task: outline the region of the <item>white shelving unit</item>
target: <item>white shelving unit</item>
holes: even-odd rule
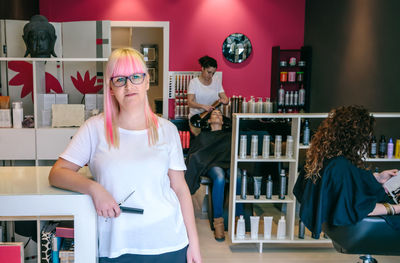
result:
[[[293,194],[292,191],[298,175],[299,159],[301,152],[307,150],[310,146],[301,144],[300,132],[302,119],[320,119],[321,121],[329,115],[326,113],[290,114],[233,114],[232,123],[233,124],[232,133],[231,176],[230,180],[229,219],[228,231],[232,243],[254,243],[258,244],[260,254],[264,243],[281,243],[312,244],[328,244],[332,242],[327,238],[314,239],[307,235],[302,239],[298,238],[295,232],[296,226],[296,199]],[[239,158],[239,142],[240,122],[245,119],[290,119],[291,127],[291,134],[294,141],[293,145],[294,153],[293,158],[287,159],[282,152],[282,158],[275,158],[271,155],[268,159],[260,156],[251,159],[249,155],[247,158]],[[287,178],[288,183],[287,194],[284,199],[280,199],[275,195],[270,199],[266,199],[264,193],[261,194],[260,199],[254,199],[254,195],[247,195],[247,199],[243,200],[240,196],[235,194],[237,185],[236,184],[237,171],[239,164],[245,162],[278,162],[287,163],[288,167]],[[271,239],[264,239],[263,233],[260,232],[257,239],[251,239],[248,232],[244,239],[238,239],[235,234],[235,211],[237,203],[268,204],[275,204],[282,203],[286,204],[286,239],[277,239],[274,232]],[[400,113],[371,113],[376,119],[385,118],[396,118],[400,119]],[[369,162],[400,162],[400,159],[374,158],[365,158]]]
[[[3,156],[0,152],[0,160],[35,160],[35,165],[40,165],[40,160],[56,160],[61,152],[65,149],[73,135],[74,135],[78,128],[56,128],[40,126],[38,121],[39,111],[37,104],[33,102],[33,112],[35,128],[24,128],[20,129],[8,128],[0,128],[1,137],[0,142],[3,149]],[[57,63],[62,63],[101,62],[103,65],[103,73],[108,58],[31,58],[9,57],[0,57],[0,63],[14,61],[23,61],[32,63],[33,73],[33,100],[37,102],[37,94],[44,93],[44,85],[43,80],[45,75],[44,64],[48,62]]]
[[[51,167],[0,167],[0,209],[0,221],[5,221],[28,220],[37,222],[37,249],[38,257],[37,262],[41,263],[41,251],[40,236],[41,230],[45,223],[51,220],[70,221],[74,220],[74,250],[76,263],[97,263],[97,215],[92,201],[90,196],[53,187],[48,184],[48,175]],[[82,175],[90,177],[89,169],[86,166],[79,171]]]

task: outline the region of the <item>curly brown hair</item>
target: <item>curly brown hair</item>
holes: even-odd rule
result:
[[[317,131],[312,138],[310,147],[306,154],[306,161],[305,170],[307,179],[311,179],[315,182],[320,176],[320,171],[323,167],[324,160],[339,156],[343,156],[353,164],[360,168],[365,168],[365,164],[362,158],[367,155],[370,140],[372,135],[375,120],[366,109],[361,106],[347,106],[331,110],[326,119],[322,121]]]

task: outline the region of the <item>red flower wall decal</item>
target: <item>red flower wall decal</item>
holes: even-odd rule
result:
[[[33,68],[32,64],[25,61],[9,61],[8,64],[8,68],[18,73],[9,81],[9,85],[16,86],[23,85],[20,97],[23,98],[31,92],[32,100],[33,102]],[[50,93],[52,89],[56,93],[63,93],[62,88],[57,78],[45,71],[45,81],[46,93]]]
[[[83,80],[81,75],[78,71],[77,74],[77,78],[72,77],[71,75],[71,79],[76,89],[83,94],[92,94],[96,93],[102,89],[104,85],[95,85],[97,77],[95,76],[92,78],[90,78],[89,71],[87,70]]]

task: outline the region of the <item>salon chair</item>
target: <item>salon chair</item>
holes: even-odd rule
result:
[[[393,256],[400,255],[400,251],[399,247],[400,243],[400,232],[391,227],[382,217],[375,216],[365,218],[359,222],[353,225],[343,226],[333,226],[326,223],[323,224],[322,229],[332,241],[335,248],[338,252],[346,254],[362,254],[361,258],[363,263],[374,263],[378,261],[370,255],[389,255]]]

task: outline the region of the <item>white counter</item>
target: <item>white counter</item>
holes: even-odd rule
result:
[[[48,220],[62,218],[70,218],[74,220],[75,245],[75,263],[93,263],[97,262],[97,219],[95,210],[90,196],[78,193],[60,189],[50,186],[48,182],[48,175],[51,167],[0,167],[0,220],[16,220],[20,219],[25,220]],[[89,176],[88,168],[85,168],[80,171],[84,176]]]

